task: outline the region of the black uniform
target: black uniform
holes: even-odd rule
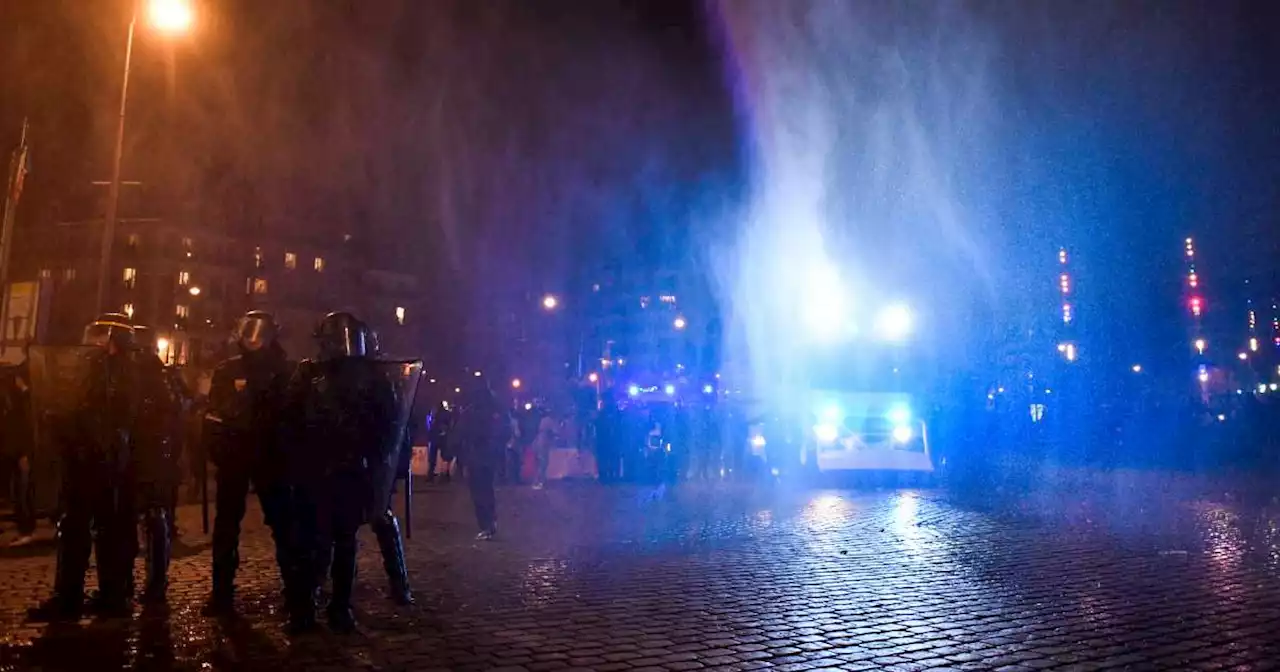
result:
[[[415,601],[409,585],[404,550],[403,537],[398,519],[391,508],[391,502],[387,501],[382,513],[374,518],[370,524],[378,544],[389,583],[389,597],[399,605],[412,605]],[[319,549],[316,554],[317,562],[315,570],[317,585],[323,585],[330,572],[333,555],[333,541],[326,536],[326,529],[317,529]],[[399,449],[399,456],[396,461],[398,478],[406,479],[411,466],[412,450],[411,432],[405,429]],[[369,329],[370,351],[376,355],[380,350],[376,333]]]
[[[239,563],[238,545],[241,523],[245,514],[247,494],[252,483],[275,543],[277,561],[286,590],[293,570],[289,538],[289,487],[285,477],[285,459],[279,433],[284,388],[293,369],[275,339],[273,326],[263,327],[265,334],[254,341],[243,335],[252,326],[242,326],[254,320],[271,326],[270,316],[255,311],[242,320],[240,344],[241,353],[216,366],[211,383],[204,431],[206,451],[216,466],[216,514],[213,535],[213,584],[209,607],[215,611],[231,608],[234,589],[234,579]]]
[[[177,465],[183,435],[182,428],[183,398],[180,391],[172,387],[164,366],[157,356],[154,343],[146,327],[135,327],[138,348],[131,355],[138,374],[139,412],[133,437],[132,466],[142,518],[143,535],[146,542],[147,595],[149,599],[163,599],[167,586],[167,575],[171,552],[173,491],[176,487]],[[136,558],[136,535],[132,535],[135,546],[130,558]]]
[[[32,614],[37,617],[78,617],[84,598],[84,582],[91,551],[96,549],[99,594],[96,606],[105,613],[127,612],[133,589],[133,562],[136,552],[136,496],[132,452],[134,425],[141,403],[139,372],[133,357],[133,330],[124,316],[106,315],[90,324],[85,331],[85,344],[96,347],[75,355],[77,373],[84,376],[82,395],[70,416],[50,425],[62,430],[55,439],[62,454],[61,515],[58,522],[57,557],[54,596]]]
[[[314,564],[299,573],[300,580],[311,584],[291,594],[291,620],[296,628],[309,625],[308,611],[318,569],[331,548],[332,595],[326,611],[332,628],[345,631],[354,627],[351,599],[356,572],[357,532],[360,526],[385,512],[388,499],[375,503],[374,485],[382,475],[374,472],[389,461],[387,453],[400,447],[405,423],[399,417],[397,391],[379,361],[369,358],[368,327],[347,313],[333,313],[322,320],[315,334],[321,349],[320,359],[301,362],[290,383],[288,392],[290,477],[295,489],[295,538],[299,558],[310,559]]]
[[[453,415],[445,403],[432,412],[428,436],[429,443],[428,456],[428,468],[427,477],[429,482],[434,480],[437,459],[443,460],[446,465],[443,478],[447,481],[450,479],[451,471],[450,465],[454,459],[454,455],[449,443],[450,439],[450,433],[453,427]]]
[[[462,451],[460,458],[467,472],[468,484],[479,529],[478,538],[486,540],[495,537],[497,530],[496,496],[494,486],[496,476],[502,462],[506,444],[511,437],[510,421],[508,416],[498,403],[494,394],[485,384],[472,392],[468,403],[461,413],[460,428]]]

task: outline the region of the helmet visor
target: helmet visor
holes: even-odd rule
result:
[[[248,351],[257,351],[267,346],[275,340],[277,333],[276,326],[273,321],[263,316],[247,316],[241,318],[237,324],[236,337],[239,344]]]

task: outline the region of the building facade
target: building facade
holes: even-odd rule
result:
[[[232,236],[213,227],[167,222],[157,218],[119,219],[108,274],[107,305],[156,330],[163,356],[174,364],[208,368],[227,355],[234,321],[247,310],[258,309],[273,313],[282,326],[282,343],[292,358],[310,357],[315,350],[311,337],[316,321],[332,310],[347,310],[370,322],[382,334],[384,350],[400,355],[417,357],[424,341],[415,316],[422,310],[417,279],[413,274],[372,269],[354,237],[344,233],[330,238],[292,234],[289,222],[276,222]],[[82,220],[22,229],[16,239],[12,281],[39,279],[49,288],[46,327],[38,340],[49,343],[77,343],[84,325],[100,311],[95,304],[100,263],[102,220]]]

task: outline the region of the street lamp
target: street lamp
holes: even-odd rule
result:
[[[150,0],[148,3],[147,12],[149,23],[158,31],[168,34],[178,34],[188,32],[194,20],[194,12],[190,3],[186,0]]]
[[[513,389],[518,389],[522,386],[522,381],[518,378],[511,380],[511,385]]]
[[[556,309],[560,303],[556,295],[548,294],[543,297],[542,304],[545,309],[549,311]]]
[[[588,375],[589,382],[593,383],[597,383],[599,380],[599,374],[593,372]]]
[[[111,250],[114,238],[118,209],[125,124],[134,37],[139,5],[134,4],[128,28],[115,143],[112,162],[112,172],[104,224],[96,302],[99,309],[106,310],[106,290],[109,279]],[[147,0],[147,14],[153,27],[164,34],[175,35],[188,31],[194,18],[194,12],[188,0]]]
[[[1199,354],[1203,355],[1206,349],[1207,344],[1204,338],[1195,339],[1194,346],[1198,353]]]
[[[682,330],[686,328],[687,322],[684,317],[678,316],[673,320],[673,325],[676,330]]]

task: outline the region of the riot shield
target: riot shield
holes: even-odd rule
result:
[[[366,512],[371,520],[382,514],[390,504],[390,500],[400,463],[400,456],[423,365],[420,360],[405,361],[381,360],[375,362],[377,373],[376,384],[382,389],[388,412],[393,415],[380,424],[381,429],[375,438],[377,449],[377,459],[369,465],[372,498]]]
[[[54,513],[58,508],[61,482],[61,448],[72,425],[72,418],[83,402],[87,391],[93,356],[102,349],[92,346],[51,346],[33,345],[29,347],[30,395],[34,442],[31,464],[31,475],[35,507],[42,515]]]

